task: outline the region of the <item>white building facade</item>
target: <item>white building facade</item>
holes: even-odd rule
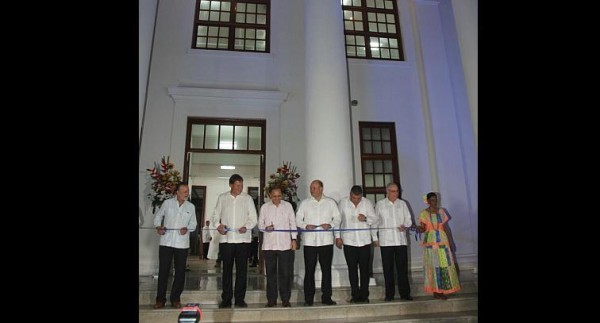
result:
[[[275,171],[282,161],[293,161],[300,173],[298,194],[302,199],[309,196],[309,183],[316,178],[324,181],[324,194],[337,200],[348,195],[352,184],[362,184],[360,122],[390,122],[394,124],[399,176],[403,199],[409,204],[414,220],[425,206],[421,197],[429,191],[441,192],[442,204],[453,217],[449,223],[456,248],[456,256],[461,270],[476,270],[478,256],[477,63],[477,0],[396,0],[404,57],[403,61],[347,58],[341,0],[270,0],[270,51],[265,53],[198,49],[192,48],[196,0],[141,0],[140,5],[140,126],[139,192],[140,224],[152,226],[152,208],[146,196],[150,183],[147,170],[163,156],[170,156],[177,169],[184,169],[188,117],[197,117],[266,120],[266,149],[264,165],[267,176]],[[139,275],[150,275],[158,272],[158,237],[153,230],[139,230]],[[346,266],[342,250],[334,248],[334,285],[347,285]],[[411,235],[410,266],[414,273],[422,270],[422,248]],[[303,276],[303,257],[300,249],[296,254],[296,274]],[[380,252],[376,247],[373,266],[375,272],[381,272]],[[205,213],[208,217],[215,207],[207,200]]]

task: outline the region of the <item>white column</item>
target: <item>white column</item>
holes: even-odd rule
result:
[[[324,184],[324,194],[338,201],[348,195],[353,182],[348,78],[341,4],[339,0],[304,0],[305,55],[306,127],[307,160],[306,165],[306,183],[310,184],[313,179],[320,179]],[[334,256],[332,268],[332,286],[348,286],[347,269],[343,251],[334,247]],[[298,252],[297,273],[302,281],[304,276],[303,254]],[[318,266],[315,274],[316,286],[320,286],[321,273]]]

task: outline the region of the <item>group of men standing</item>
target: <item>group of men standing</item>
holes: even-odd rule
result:
[[[294,252],[298,247],[296,242],[297,228],[301,229],[304,248],[305,275],[304,280],[304,306],[313,306],[315,291],[315,275],[317,260],[320,265],[322,275],[321,286],[321,304],[335,305],[332,295],[332,276],[333,246],[344,250],[351,288],[351,303],[369,303],[369,266],[371,254],[371,246],[380,247],[385,284],[385,301],[394,300],[396,282],[394,276],[396,272],[400,299],[411,300],[408,276],[408,252],[406,232],[412,222],[406,203],[398,198],[401,190],[397,184],[391,183],[386,186],[386,198],[378,201],[374,207],[372,202],[363,196],[362,188],[356,185],[351,188],[349,196],[342,199],[339,203],[323,194],[323,181],[313,180],[310,184],[310,197],[303,200],[295,214],[290,203],[281,199],[283,189],[275,187],[269,189],[270,201],[262,205],[258,217],[252,196],[243,192],[243,178],[235,173],[229,179],[230,190],[219,195],[214,212],[210,218],[211,227],[218,231],[222,264],[222,293],[219,308],[238,307],[248,307],[245,301],[248,261],[252,239],[252,230],[256,225],[263,233],[263,247],[267,280],[267,307],[275,307],[278,291],[284,307],[290,307]],[[187,222],[180,220],[161,223],[162,216],[176,217],[182,214],[165,202],[155,217],[155,225],[161,237],[159,256],[159,278],[155,308],[163,308],[166,300],[166,281],[171,259],[166,260],[173,252],[167,253],[162,249],[189,248],[189,232],[196,229],[195,216],[189,218]],[[185,273],[178,264],[186,259],[179,259],[175,265],[175,276],[170,299],[173,307],[180,307],[180,298]],[[174,244],[165,237],[165,227],[180,228],[178,239],[182,243]],[[187,195],[178,191],[176,201]],[[235,263],[236,268],[234,288],[233,283],[233,267]],[[186,203],[187,212],[195,213]],[[187,238],[188,246],[182,242]]]

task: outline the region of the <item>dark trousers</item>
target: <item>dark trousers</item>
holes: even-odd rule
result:
[[[252,240],[251,245],[250,260],[252,265],[255,266],[258,264],[258,237],[253,237]]]
[[[368,299],[369,295],[369,283],[370,279],[369,270],[369,262],[371,251],[371,244],[360,247],[345,245],[343,246],[343,250],[348,268],[350,285],[351,285],[351,295],[353,300],[363,301]],[[360,285],[359,282],[359,269],[360,271]]]
[[[294,251],[290,250],[286,250],[282,251],[278,250],[264,250],[265,263],[267,280],[267,297],[268,301],[277,302],[278,290],[282,301],[289,301],[291,296],[291,278],[290,280],[292,266],[290,266],[290,262],[293,263],[293,255]]]
[[[385,284],[385,297],[389,299],[393,298],[395,294],[394,265],[395,265],[397,272],[398,288],[400,297],[406,297],[410,296],[410,288],[408,276],[408,261],[407,248],[406,244],[401,246],[394,246],[380,247]]]
[[[208,259],[207,256],[208,256],[208,252],[210,243],[208,242],[204,243],[203,244],[203,259]]]
[[[174,264],[174,269],[175,273],[171,289],[170,302],[180,301],[180,296],[184,288],[186,263],[189,250],[189,248],[181,249],[161,245],[159,248],[159,270],[157,291],[156,302],[166,302],[167,285],[172,261]]]
[[[222,259],[222,283],[223,291],[221,296],[223,301],[229,301],[229,303],[234,296],[236,303],[244,300],[247,287],[247,275],[248,257],[250,250],[250,243],[220,243],[220,251]],[[232,280],[234,261],[236,267],[235,288],[235,292],[233,291]]]
[[[305,273],[304,284],[305,302],[309,303],[313,303],[315,291],[315,273],[317,261],[319,262],[322,274],[321,288],[322,294],[321,298],[322,302],[330,301],[332,294],[332,279],[331,268],[333,256],[333,245],[318,246],[318,247],[305,245],[304,248]]]

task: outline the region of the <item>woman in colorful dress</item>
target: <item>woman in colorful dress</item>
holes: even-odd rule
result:
[[[433,298],[438,299],[446,300],[449,294],[459,291],[461,288],[458,276],[454,257],[445,227],[449,218],[445,209],[438,207],[438,198],[435,192],[431,192],[426,195],[426,203],[430,205],[420,213],[418,231],[424,233],[422,243],[424,250],[423,256],[424,270],[424,289],[426,293],[433,293]]]

